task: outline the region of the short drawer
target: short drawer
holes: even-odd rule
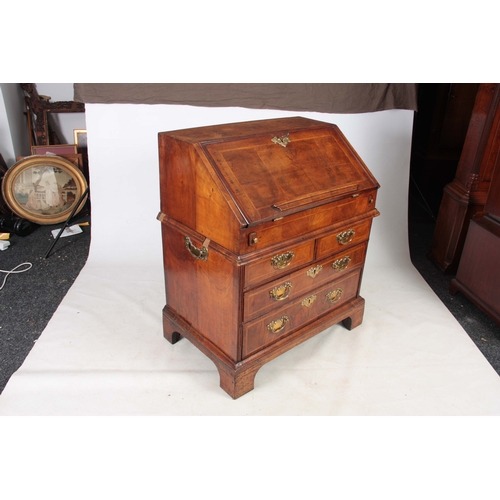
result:
[[[283,275],[294,269],[313,261],[314,257],[314,240],[290,247],[285,247],[280,251],[275,254],[247,265],[245,269],[245,288],[260,283],[267,281],[275,277]]]
[[[321,261],[314,262],[302,268],[256,288],[248,291],[244,295],[244,321],[248,321],[276,308],[286,304],[327,282],[358,267],[362,266],[365,258],[367,242],[355,247],[350,248]]]
[[[352,225],[346,226],[324,237],[318,238],[317,243],[316,258],[320,259],[327,256],[341,251],[344,249],[352,247],[368,240],[372,222],[372,218]]]
[[[243,326],[243,358],[271,344],[307,323],[332,310],[349,300],[355,298],[358,292],[359,279],[361,270],[357,270],[318,288],[304,296],[298,298],[284,307],[279,308]]]

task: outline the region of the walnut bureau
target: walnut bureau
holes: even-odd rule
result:
[[[212,126],[159,133],[160,193],[161,210],[157,218],[161,221],[166,298],[163,316],[164,337],[173,344],[184,336],[214,362],[220,375],[220,386],[234,399],[254,389],[254,377],[263,364],[340,321],[350,330],[363,320],[364,300],[359,294],[368,241],[373,218],[379,214],[375,206],[378,183],[336,125],[299,117],[294,117]]]

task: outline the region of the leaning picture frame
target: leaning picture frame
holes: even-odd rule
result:
[[[80,200],[88,186],[84,175],[69,159],[52,155],[33,155],[20,160],[8,170],[3,179],[2,186],[2,195],[9,208],[20,217],[41,225],[57,224],[67,220],[74,209],[76,214],[84,207],[86,199]],[[74,208],[78,203],[79,207]]]
[[[73,135],[74,143],[76,146],[78,152],[82,150],[87,148],[87,130],[85,129],[74,129],[73,131]]]
[[[78,154],[76,142],[75,144],[65,144],[51,145],[47,145],[31,146],[31,155],[52,154],[58,155],[71,154]]]

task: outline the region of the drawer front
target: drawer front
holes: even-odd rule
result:
[[[331,234],[318,239],[317,244],[316,258],[319,259],[338,252],[342,251],[343,249],[350,248],[363,242],[368,240],[372,223],[372,219],[370,219],[348,226],[346,226]]]
[[[357,296],[359,280],[360,269],[322,286],[281,308],[277,308],[272,312],[244,325],[243,330],[243,359],[262,348],[271,344],[307,323],[332,310],[349,300]]]
[[[348,198],[280,218],[279,211],[276,215],[276,219],[257,227],[247,229],[242,235],[241,246],[241,253],[246,253],[272,245],[279,241],[283,241],[308,234],[322,229],[326,230],[331,226],[339,224],[345,220],[374,212],[377,192],[373,190],[353,198]]]
[[[275,254],[250,264],[245,267],[245,288],[286,274],[290,271],[308,263],[313,261],[314,257],[314,240],[298,245],[293,246],[289,248],[285,247]]]
[[[321,261],[314,262],[296,271],[271,282],[249,291],[244,294],[244,321],[248,321],[276,308],[284,306],[310,291],[316,289],[323,284],[364,264],[367,242],[360,244]]]

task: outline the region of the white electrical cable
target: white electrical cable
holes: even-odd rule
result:
[[[28,262],[25,262],[20,264],[14,268],[10,271],[8,271],[0,270],[0,273],[6,273],[6,275],[3,280],[3,282],[0,287],[0,290],[2,290],[6,282],[7,278],[10,274],[13,274],[25,272],[32,268],[32,264]],[[18,270],[21,266],[28,266],[26,269]]]

